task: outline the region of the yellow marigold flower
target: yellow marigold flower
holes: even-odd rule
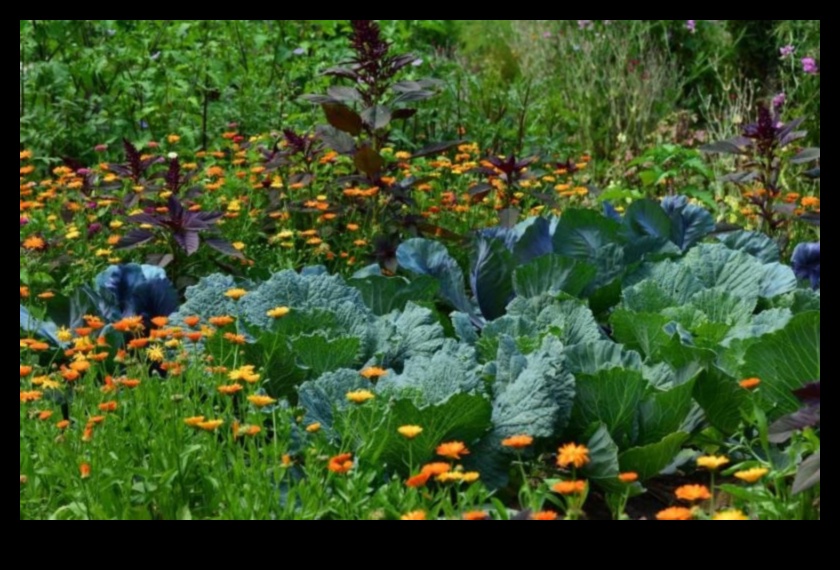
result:
[[[229,379],[236,382],[244,381],[250,384],[256,384],[260,379],[262,375],[255,374],[253,365],[246,365],[232,371],[228,375]]]
[[[235,242],[231,244],[234,249],[238,251],[242,251],[246,248],[246,244],[243,242]]]
[[[660,512],[656,516],[657,520],[662,521],[688,521],[694,518],[693,512],[689,509],[678,507],[673,507]]]
[[[427,520],[427,514],[423,511],[414,511],[402,516],[400,520],[407,521],[423,521]]]
[[[207,421],[199,423],[195,426],[204,431],[213,432],[217,430],[224,425],[224,420],[214,420],[212,421]]]
[[[745,521],[750,520],[742,511],[736,510],[730,510],[728,511],[724,511],[717,514],[713,517],[713,521]]]
[[[284,317],[288,315],[291,310],[287,307],[277,307],[267,312],[267,317],[274,319],[279,319]]]
[[[587,483],[584,481],[562,481],[552,486],[552,491],[563,496],[582,495],[587,491]]]
[[[533,437],[526,435],[518,435],[520,436],[515,436],[502,440],[502,446],[505,447],[518,450],[525,449],[532,446],[534,441]]]
[[[579,470],[590,463],[589,450],[584,446],[571,443],[564,446],[559,449],[559,453],[557,461],[557,465],[561,468],[566,469],[573,467]]]
[[[239,300],[245,296],[249,293],[245,290],[240,288],[235,288],[227,291],[224,296],[235,301]]]
[[[347,400],[355,404],[360,405],[365,403],[375,398],[374,394],[368,391],[364,390],[358,390],[360,391],[351,392],[346,395]]]
[[[532,514],[530,518],[534,521],[557,521],[559,517],[558,518],[558,514],[552,511],[543,511]]]
[[[700,468],[712,471],[716,471],[730,463],[729,458],[722,456],[704,456],[697,459],[697,466]]]
[[[348,224],[346,227],[348,231],[353,232],[355,232],[359,230],[360,228],[361,227],[357,224]]]
[[[736,478],[749,484],[754,484],[761,480],[769,474],[769,470],[764,468],[754,468],[752,469],[735,473]]]
[[[476,482],[480,480],[480,473],[476,472],[467,472],[463,474],[462,479],[464,483],[471,484]]]
[[[194,427],[194,428],[199,426],[199,424],[204,423],[206,419],[204,416],[198,416],[185,419],[184,422],[188,427]]]
[[[687,485],[676,489],[675,494],[678,499],[689,503],[703,501],[711,499],[711,494],[708,488],[702,485]]]
[[[415,439],[420,436],[423,432],[423,428],[416,426],[403,426],[398,429],[398,433],[405,438],[411,440]]]
[[[360,374],[363,377],[371,381],[375,381],[387,375],[387,371],[381,368],[377,367],[370,367],[361,371]]]
[[[743,380],[739,383],[742,388],[746,390],[752,390],[759,387],[762,381],[758,378],[750,378]]]
[[[173,134],[171,134],[167,136],[167,142],[171,144],[175,144],[179,142],[181,138],[179,135]]]
[[[436,481],[442,484],[459,483],[464,481],[464,474],[458,471],[451,471],[446,473],[441,474],[436,477]]]
[[[270,406],[276,404],[277,400],[265,395],[253,395],[248,397],[248,401],[253,405],[258,408],[262,408]]]
[[[806,197],[801,200],[802,206],[806,208],[820,208],[820,199],[815,197]]]
[[[448,443],[444,443],[437,447],[436,452],[438,456],[456,461],[460,461],[462,457],[470,454],[470,453],[465,444],[461,442],[452,442]]]
[[[147,358],[149,361],[158,363],[163,362],[165,358],[164,350],[157,346],[155,346],[148,349],[146,353]]]
[[[312,434],[318,433],[321,430],[322,426],[320,423],[313,423],[306,427],[306,432]]]

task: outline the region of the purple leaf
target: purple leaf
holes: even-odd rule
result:
[[[244,259],[244,255],[233,247],[229,242],[220,238],[206,238],[204,241],[205,244],[219,252],[229,256],[235,257],[240,259]]]
[[[155,236],[153,233],[146,230],[134,229],[136,230],[130,230],[125,236],[121,238],[117,245],[117,249],[127,249],[139,246],[153,240]]]

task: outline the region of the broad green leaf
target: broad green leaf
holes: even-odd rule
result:
[[[705,413],[710,424],[725,434],[733,434],[739,429],[742,419],[742,410],[749,402],[749,395],[738,383],[735,379],[713,368],[701,373],[694,386],[694,397]]]
[[[599,340],[598,341],[581,343],[574,346],[567,346],[564,351],[568,368],[576,375],[580,374],[593,375],[602,370],[617,368],[637,371],[642,369],[642,360],[639,354],[611,341]]]
[[[359,279],[353,279],[348,283],[360,291],[365,304],[375,315],[384,316],[395,310],[404,310],[406,305],[409,301],[433,301],[439,290],[439,284],[434,278],[424,275],[418,276],[410,281],[401,277],[386,277],[378,275]]]
[[[403,269],[419,275],[427,275],[439,280],[441,296],[460,312],[471,315],[475,312],[465,292],[465,281],[463,273],[459,265],[449,254],[444,245],[431,240],[416,238],[407,241],[400,245],[397,252],[398,263]]]
[[[733,251],[721,244],[702,244],[687,253],[682,263],[691,270],[692,274],[707,288],[718,288],[724,290],[732,296],[751,302],[759,297],[762,289],[761,285],[764,273],[762,264],[746,253]]]
[[[649,445],[659,441],[680,430],[689,414],[693,404],[694,381],[690,381],[663,391],[657,391],[647,398],[642,404],[640,409],[639,434],[634,443],[640,446]]]
[[[493,320],[505,314],[505,309],[514,295],[512,278],[516,265],[515,257],[507,248],[502,240],[479,238],[478,245],[478,251],[472,274],[472,281],[473,291],[482,314],[488,320]]]
[[[742,377],[757,377],[761,379],[761,396],[767,398],[770,402],[779,406],[778,414],[791,413],[798,408],[799,404],[792,392],[808,383],[820,379],[820,313],[811,312],[800,314],[794,317],[783,330],[764,337],[757,343],[751,346],[747,352]]]
[[[655,477],[672,462],[689,436],[688,434],[681,432],[676,432],[667,436],[657,443],[630,449],[620,455],[619,460],[621,472],[636,472],[642,481]]]
[[[443,328],[431,311],[409,302],[403,312],[396,312],[380,319],[379,324],[379,340],[377,352],[378,364],[398,371],[402,371],[404,363],[410,358],[422,355],[430,357],[443,348],[445,340]]]
[[[350,405],[345,397],[350,392],[363,389],[370,389],[370,382],[364,378],[355,370],[340,370],[323,375],[315,381],[307,382],[300,386],[299,393],[299,406],[305,410],[305,425],[318,423],[327,431],[331,430],[335,423],[334,413],[347,409]]]
[[[556,294],[562,292],[577,297],[593,282],[597,274],[596,268],[586,263],[556,255],[545,255],[524,266],[518,268],[514,273],[514,290],[518,296],[527,298],[539,296],[543,294]]]
[[[762,298],[771,298],[786,294],[795,291],[798,287],[798,283],[795,275],[791,267],[777,263],[771,263],[764,266],[760,285],[761,289],[760,294]]]
[[[754,313],[757,303],[757,299],[743,298],[731,294],[720,286],[698,292],[692,297],[690,303],[704,314],[711,322],[725,324],[731,327],[746,323]]]
[[[541,438],[547,438],[563,431],[570,419],[575,399],[575,378],[565,367],[562,352],[562,345],[556,338],[549,336],[544,341],[540,349],[526,357],[519,353],[510,337],[502,337],[493,389],[494,393],[493,412],[494,434],[501,439],[514,435],[525,434]]]
[[[580,433],[593,423],[603,424],[620,447],[629,447],[635,439],[634,435],[639,409],[649,385],[640,372],[630,370],[611,369],[599,371],[592,375],[577,374],[577,392],[571,425],[575,433]]]
[[[738,231],[725,234],[719,237],[720,241],[732,250],[742,251],[755,257],[763,263],[770,263],[779,262],[781,258],[781,254],[778,244],[765,234],[759,232]]]
[[[436,447],[447,441],[463,441],[469,446],[483,436],[491,427],[491,404],[487,398],[480,395],[461,393],[432,406],[419,407],[410,399],[397,400],[391,404],[387,418],[365,441],[365,447],[361,454],[364,459],[375,464],[384,465],[407,476],[409,456],[413,459],[415,468],[434,459]],[[415,425],[423,427],[423,433],[415,440],[408,440],[397,432],[400,426]]]
[[[619,241],[619,235],[621,227],[619,223],[603,216],[599,213],[592,210],[575,209],[566,211],[559,222],[553,238],[554,253],[583,261],[592,261],[596,259],[599,251],[606,246],[614,244]]]
[[[328,372],[334,371],[343,368],[350,368],[355,364],[359,356],[361,344],[359,338],[349,337],[331,339],[322,334],[315,333],[301,336],[290,339],[291,348],[300,367],[309,371],[312,377],[316,377]]]
[[[658,314],[638,313],[620,309],[613,313],[610,321],[612,325],[614,338],[629,349],[638,351],[648,358],[657,354],[661,346],[670,342],[670,335],[664,330],[669,321],[667,317]]]
[[[617,480],[620,473],[619,456],[619,448],[611,438],[608,428],[601,424],[595,424],[587,429],[582,440],[590,452],[590,463],[582,470],[581,475],[588,480],[609,491],[618,492],[624,490],[624,485]]]

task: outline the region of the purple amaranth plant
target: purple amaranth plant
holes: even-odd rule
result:
[[[175,244],[189,256],[197,252],[201,243],[200,234],[206,233],[211,237],[205,237],[203,242],[212,248],[226,255],[243,258],[242,254],[229,243],[216,235],[216,223],[224,214],[217,212],[193,212],[186,209],[180,201],[173,195],[168,198],[167,212],[163,214],[152,211],[128,217],[129,222],[150,226],[163,231],[171,245]],[[158,235],[153,231],[141,228],[132,230],[118,242],[117,249],[124,249],[136,247],[154,240]]]
[[[787,58],[792,56],[796,49],[793,45],[789,44],[780,48],[780,56],[783,58]]]

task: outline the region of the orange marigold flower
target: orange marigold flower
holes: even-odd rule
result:
[[[238,335],[231,333],[225,333],[223,338],[228,341],[236,345],[245,345],[247,341],[244,335]]]
[[[216,389],[220,394],[228,396],[232,396],[243,390],[243,386],[240,384],[233,384],[231,385],[220,386]]]
[[[422,469],[422,474],[428,475],[430,477],[436,477],[451,471],[452,467],[447,463],[438,462],[425,465]]]
[[[230,316],[217,316],[209,319],[209,323],[213,326],[220,328],[227,326],[234,323],[235,319]]]
[[[541,512],[538,512],[531,515],[531,520],[538,521],[557,521],[559,517],[558,518],[558,514],[552,511],[545,511]]]
[[[696,460],[698,468],[705,469],[712,471],[716,471],[730,463],[729,457],[721,456],[702,456]]]
[[[579,495],[583,495],[587,489],[587,483],[584,481],[562,481],[552,486],[552,491],[564,496]]]
[[[88,420],[88,424],[93,425],[98,425],[104,423],[106,419],[104,416],[93,416]]]
[[[197,343],[200,342],[203,337],[204,336],[202,332],[198,331],[193,331],[195,332],[190,332],[185,335],[188,340],[193,343]]]
[[[99,405],[98,409],[103,412],[114,412],[117,410],[118,406],[117,402],[112,401],[110,402],[106,402]]]
[[[91,475],[91,467],[90,465],[86,463],[82,463],[80,466],[80,475],[82,479],[88,479]]]
[[[526,435],[519,435],[502,440],[502,446],[505,447],[518,450],[525,449],[532,446],[534,441],[533,437]]]
[[[20,365],[20,378],[24,378],[29,376],[32,373],[33,369],[31,366],[28,366]]]
[[[363,377],[371,381],[375,381],[387,375],[387,370],[377,367],[370,367],[361,371],[360,374]]]
[[[187,426],[192,427],[197,427],[204,422],[206,418],[203,416],[198,416],[185,419],[184,422]]]
[[[754,484],[761,480],[769,474],[769,470],[764,468],[754,468],[752,469],[735,473],[736,478],[749,484]]]
[[[758,378],[749,378],[739,382],[741,387],[746,390],[752,390],[759,387],[762,381]]]
[[[675,494],[678,499],[689,503],[703,501],[711,499],[711,494],[708,488],[702,485],[688,485],[678,488],[675,492]]]
[[[357,405],[361,405],[371,400],[375,399],[375,395],[372,392],[364,390],[360,390],[352,392],[346,394],[347,400],[352,403]]]
[[[167,326],[170,320],[166,317],[156,317],[152,319],[151,318],[151,323],[157,327],[158,328],[163,328]]]
[[[35,236],[26,239],[23,244],[24,248],[31,251],[36,250],[43,250],[46,246],[46,242],[42,238]]]
[[[452,442],[448,443],[445,443],[437,447],[436,452],[437,455],[455,461],[460,461],[462,457],[470,454],[470,453],[465,444],[461,442]]]
[[[30,294],[30,291],[28,287],[25,287],[21,286],[20,289],[20,298],[29,298]]]
[[[63,431],[70,427],[70,422],[67,420],[62,420],[56,424],[56,428],[62,431]]]
[[[48,291],[38,295],[38,299],[43,300],[50,300],[54,298],[55,294],[49,291]]]
[[[71,383],[76,381],[80,378],[80,374],[77,371],[65,368],[63,368],[60,374],[66,382]]]
[[[717,521],[746,521],[750,520],[742,511],[738,510],[729,510],[718,513],[714,516],[712,520]]]
[[[673,507],[659,512],[656,516],[657,520],[662,521],[688,521],[694,518],[693,512],[690,509],[678,507]]]
[[[424,472],[410,478],[406,482],[406,487],[415,489],[424,487],[428,482],[432,474]]]
[[[85,315],[84,319],[88,327],[94,330],[99,330],[105,327],[105,323],[98,317],[89,315]]]
[[[189,327],[194,327],[198,325],[201,321],[200,317],[196,316],[190,316],[185,318],[184,319],[184,323]]]
[[[415,439],[420,436],[423,432],[423,428],[418,426],[403,426],[398,429],[398,433],[405,438],[411,440]]]
[[[85,360],[78,360],[73,362],[69,365],[70,369],[77,372],[81,374],[86,372],[90,369],[91,365],[89,361]]]
[[[427,520],[427,514],[423,511],[414,511],[402,516],[400,520],[407,521],[423,521]]]
[[[637,482],[639,479],[639,475],[634,472],[630,472],[626,473],[619,474],[619,481],[626,484],[631,484]]]
[[[463,520],[468,521],[484,521],[489,520],[489,516],[486,512],[482,511],[471,511],[463,514]]]
[[[38,401],[43,397],[43,393],[39,391],[20,391],[20,403],[29,403],[33,402]]]
[[[238,427],[235,431],[235,438],[246,437],[254,437],[258,435],[262,432],[262,428],[255,426],[248,425],[244,426]]]
[[[820,199],[815,197],[806,197],[801,200],[802,206],[806,208],[820,208]]]
[[[53,411],[47,410],[39,413],[38,418],[39,421],[48,421],[54,415]]]
[[[197,423],[196,427],[204,431],[210,432],[214,432],[224,425],[224,420],[213,420]]]
[[[336,474],[345,474],[352,470],[354,466],[353,458],[353,454],[341,454],[330,459],[328,466],[329,471]]]
[[[559,449],[559,453],[557,461],[557,465],[561,468],[566,469],[573,467],[579,470],[590,463],[589,450],[584,446],[571,443],[564,446]]]
[[[143,349],[147,347],[149,343],[149,339],[145,338],[137,339],[131,340],[128,344],[128,349]]]
[[[248,401],[253,405],[258,408],[262,408],[270,406],[276,404],[277,400],[265,395],[253,395],[248,397]]]
[[[235,288],[227,291],[224,296],[235,301],[237,301],[241,299],[249,293],[245,290],[240,288]]]

